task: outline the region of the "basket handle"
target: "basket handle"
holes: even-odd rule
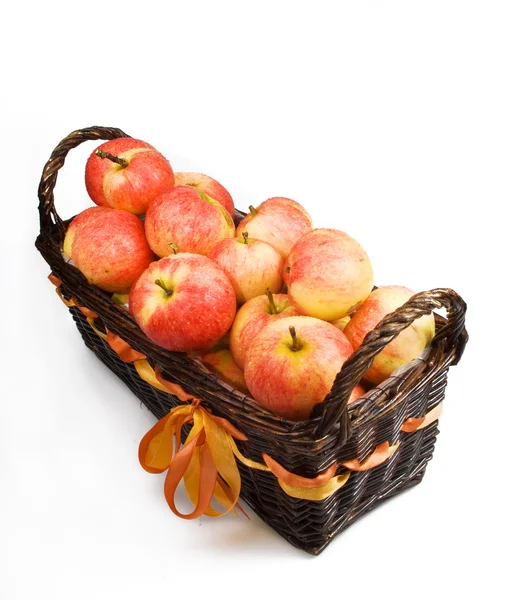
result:
[[[431,313],[435,309],[444,308],[448,311],[446,324],[438,331],[433,339],[432,344],[445,340],[447,344],[459,344],[452,364],[457,364],[463,352],[467,339],[467,335],[464,326],[465,322],[466,304],[456,292],[447,288],[441,288],[419,293],[413,296],[402,306],[387,316],[370,332],[366,336],[361,346],[344,364],[336,378],[330,393],[322,403],[316,405],[316,414],[322,417],[317,429],[317,435],[321,437],[328,434],[342,416],[347,427],[347,439],[351,432],[351,424],[346,408],[348,400],[355,386],[362,378],[379,352],[403,330],[420,317]]]
[[[57,224],[64,230],[63,222],[56,210],[54,200],[54,188],[56,184],[58,172],[63,165],[68,152],[85,141],[93,140],[97,141],[104,140],[109,140],[122,137],[130,137],[121,130],[116,128],[111,128],[94,126],[88,128],[80,129],[72,132],[58,144],[52,153],[43,170],[38,190],[40,222],[40,229],[41,233],[48,232]]]

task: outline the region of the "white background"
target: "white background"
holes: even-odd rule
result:
[[[168,597],[227,597],[504,598],[519,598],[519,497],[514,493],[519,475],[519,342],[520,332],[519,229],[521,134],[521,18],[519,2],[444,1],[432,2],[220,2],[29,2],[4,4],[0,20],[0,165],[2,214],[1,243],[0,599],[98,599]],[[71,130],[90,125],[115,126],[154,145],[170,159],[174,170],[200,170],[222,181],[242,209],[277,194],[293,197],[309,209],[317,225],[341,228],[363,243],[373,262],[377,284],[403,284],[418,291],[441,286],[454,288],[467,300],[470,343],[460,365],[451,370],[437,447],[422,484],[371,513],[334,541],[321,556],[315,559],[293,548],[255,517],[185,522],[173,517],[162,497],[162,477],[146,474],[137,463],[137,444],[154,420],[129,391],[86,350],[69,316],[46,278],[49,269],[33,246],[38,229],[36,192],[41,170],[54,146]],[[90,204],[83,183],[84,163],[94,144],[73,151],[60,175],[56,195],[59,214],[67,218]]]

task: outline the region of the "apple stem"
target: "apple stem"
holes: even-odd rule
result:
[[[278,314],[279,312],[273,298],[273,294],[269,288],[268,287],[265,293],[267,295],[269,303],[269,307],[271,312],[271,314]]]
[[[290,273],[290,268],[288,265],[285,269],[286,274],[287,273]]]
[[[156,279],[154,283],[163,289],[168,296],[171,296],[173,293],[173,289],[168,288],[161,279]]]
[[[293,351],[297,351],[301,349],[303,347],[300,343],[297,338],[296,331],[294,326],[289,326],[289,331],[291,335],[292,339],[292,344],[291,348]]]
[[[177,254],[179,250],[178,246],[173,242],[168,242],[167,244],[172,250],[174,254]]]
[[[109,159],[111,161],[118,164],[123,168],[128,167],[129,163],[126,159],[116,156],[108,152],[103,151],[99,149],[98,148],[95,152],[95,153],[98,157],[103,158]]]
[[[248,207],[251,215],[254,216],[258,213],[257,209],[251,205]]]
[[[249,244],[248,243],[248,235],[249,235],[247,231],[245,231],[242,233],[242,237],[243,235],[245,245]]]

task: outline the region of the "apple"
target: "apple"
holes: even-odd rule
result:
[[[202,348],[198,348],[197,350],[188,352],[188,355],[192,358],[200,360],[202,355],[209,354],[213,354],[218,352],[224,349],[229,350],[229,341],[230,331],[228,330],[225,335],[216,341],[211,343],[209,346]]]
[[[117,138],[101,145],[91,154],[86,164],[85,181],[88,193],[91,198],[97,205],[126,210],[135,214],[144,214],[147,210],[151,201],[158,195],[175,185],[175,176],[168,160],[153,147],[145,142],[131,138]]]
[[[226,209],[218,202],[208,197],[203,197],[191,186],[177,186],[156,197],[151,203],[145,219],[145,230],[147,239],[152,250],[160,257],[165,257],[176,252],[201,254],[206,255],[216,243],[226,238],[233,238],[235,234],[234,222]]]
[[[329,322],[342,331],[344,331],[345,328],[347,324],[350,320],[350,317],[351,316],[347,315],[343,317]]]
[[[245,367],[244,371],[246,384],[254,399],[265,408],[289,420],[300,421],[308,418],[314,405],[323,401],[330,391],[335,379],[343,364],[353,352],[353,348],[343,333],[331,324],[312,317],[302,316],[282,318],[265,326],[253,340],[246,354]]]
[[[239,224],[237,228],[237,235],[242,235],[246,230],[251,238],[261,240],[270,244],[286,259],[292,247],[302,235],[312,230],[312,219],[302,205],[295,201],[285,197],[273,197],[263,202],[256,208],[252,206],[248,207],[250,211]]]
[[[254,239],[250,239],[246,231],[241,237],[224,239],[214,245],[207,256],[216,262],[227,275],[233,285],[237,298],[238,305],[264,293],[268,287],[274,293],[280,292],[283,282],[282,273],[284,262],[279,253],[268,243]]]
[[[199,359],[210,371],[218,375],[224,381],[239,391],[245,394],[249,394],[247,389],[243,372],[235,362],[229,349],[223,348],[202,354]]]
[[[352,312],[369,296],[373,286],[373,270],[367,254],[359,243],[344,232],[333,229],[315,229],[301,237],[292,249],[287,259],[284,270],[284,278],[291,301],[301,309],[304,314],[329,321],[339,319]]]
[[[73,219],[68,226],[66,234],[64,239],[62,251],[67,258],[71,258],[72,250],[72,246],[76,233],[84,227],[86,223],[98,218],[102,215],[111,210],[112,209],[105,207],[97,206],[95,207],[91,207],[86,209],[73,218]]]
[[[230,345],[230,331],[226,331],[228,332],[221,338],[210,346],[205,350],[203,352],[209,353],[218,351],[224,349],[229,349]]]
[[[123,210],[109,209],[99,212],[99,216],[85,218],[83,225],[72,231],[71,257],[74,264],[91,283],[106,291],[120,293],[128,292],[133,283],[143,272],[154,258],[153,254],[148,245],[145,237],[143,225],[137,216]]]
[[[249,300],[238,310],[230,332],[230,349],[237,365],[244,370],[246,351],[257,334],[269,323],[288,317],[302,315],[301,311],[291,304],[287,295],[283,294],[272,294],[270,289],[265,294]]]
[[[366,392],[364,388],[361,384],[357,384],[352,392],[348,401],[348,405],[353,403],[366,393]]]
[[[374,384],[380,383],[389,377],[396,368],[415,359],[430,342],[435,335],[435,325],[434,316],[430,314],[419,318],[404,330],[377,355],[368,371],[364,374],[364,379]],[[372,292],[351,318],[344,331],[355,350],[360,347],[366,335],[388,314],[393,312],[413,296],[414,292],[406,287],[398,286],[382,286]]]
[[[198,192],[201,197],[205,195],[220,203],[228,212],[233,219],[235,215],[235,209],[233,199],[227,190],[216,180],[204,174],[191,172],[175,172],[176,185],[192,186]]]
[[[188,352],[194,350],[207,348],[222,338],[232,324],[236,310],[236,302],[234,290],[225,273],[209,258],[199,255],[187,253],[179,253],[152,263],[135,283],[130,291],[129,302],[129,310],[141,329],[154,343],[168,350]]]

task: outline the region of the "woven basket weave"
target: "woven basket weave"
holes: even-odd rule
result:
[[[61,279],[64,297],[75,297],[79,303],[98,314],[97,325],[116,333],[136,350],[145,354],[152,366],[160,368],[164,378],[180,385],[189,393],[202,399],[202,405],[216,415],[227,419],[248,437],[247,441],[238,443],[241,453],[260,463],[265,451],[290,472],[309,478],[314,478],[333,464],[356,458],[362,463],[382,442],[401,443],[392,457],[376,468],[352,473],[347,484],[329,497],[320,501],[302,500],[287,496],[273,474],[238,465],[242,479],[241,498],[267,523],[292,544],[312,554],[319,554],[336,535],[384,500],[420,482],[433,453],[437,432],[437,422],[409,434],[400,429],[408,417],[422,417],[443,400],[448,368],[459,361],[467,340],[464,324],[466,305],[459,295],[449,289],[438,289],[417,294],[402,307],[384,319],[343,366],[328,397],[316,407],[309,421],[296,423],[284,420],[264,410],[251,398],[230,388],[183,353],[170,352],[158,347],[144,335],[125,309],[112,301],[109,294],[90,284],[78,270],[63,259],[61,251],[66,225],[56,211],[53,192],[59,171],[69,150],[88,140],[100,141],[129,136],[117,128],[92,127],[73,132],[58,144],[44,168],[39,189],[40,234],[35,243],[55,276]],[[347,408],[346,401],[378,352],[402,330],[419,317],[441,308],[447,309],[447,319],[435,314],[436,336],[425,355]],[[77,308],[71,306],[70,311],[86,345],[119,377],[158,419],[181,402],[176,396],[159,391],[141,379],[132,364],[123,362],[104,340],[98,337]],[[244,214],[236,211],[236,223]]]

